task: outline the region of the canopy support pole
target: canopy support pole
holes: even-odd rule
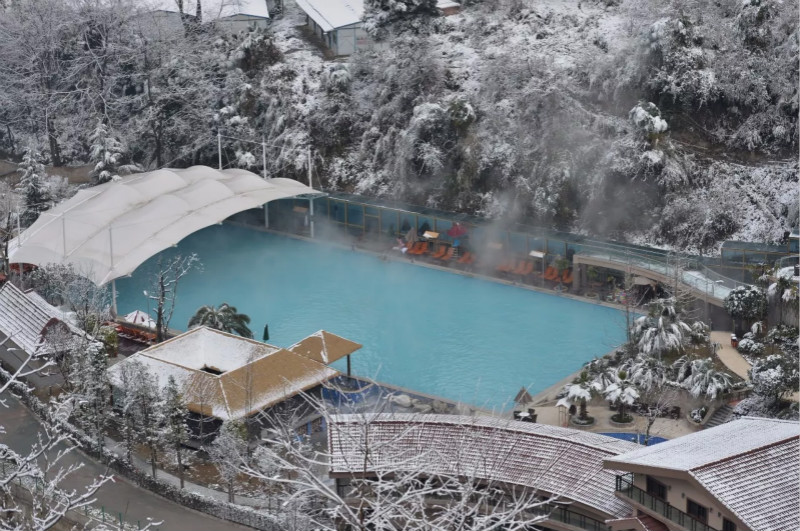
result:
[[[111,283],[112,291],[112,299],[111,306],[112,316],[116,319],[117,313],[117,308],[115,279],[112,279]],[[108,229],[109,235],[110,263],[112,272],[114,268],[113,247],[112,227],[110,225]]]
[[[266,157],[266,146],[265,137],[266,136],[262,135],[262,175],[265,179],[267,178]]]
[[[268,203],[263,204],[264,214],[264,219],[265,217],[264,224],[265,228],[269,228],[269,218]]]
[[[223,169],[222,156],[222,141],[221,130],[218,129],[217,137],[218,149],[218,169],[221,170]]]
[[[118,314],[117,308],[117,304],[116,302],[117,298],[115,282],[115,279],[111,281],[112,297],[112,305],[111,309],[112,313],[112,317],[116,318]]]
[[[350,377],[351,375],[351,356],[349,355],[346,356],[347,362],[347,376]]]
[[[314,216],[314,196],[309,197],[309,219],[310,237],[313,238],[315,237]],[[307,148],[307,156],[308,176],[309,188],[313,189],[312,176],[312,168],[311,149],[309,145]]]

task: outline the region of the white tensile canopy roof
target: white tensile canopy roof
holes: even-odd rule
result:
[[[72,198],[41,214],[38,220],[10,243],[10,263],[29,263],[42,266],[49,263],[72,264],[78,272],[100,285],[131,273],[144,261],[198,230],[217,223],[238,212],[258,207],[273,200],[304,195],[321,195],[321,193],[297,181],[283,178],[264,179],[251,172],[240,169],[218,170],[203,166],[196,166],[186,169],[164,169],[127,176],[120,180],[81,190]]]

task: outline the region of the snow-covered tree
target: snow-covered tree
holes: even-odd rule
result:
[[[249,465],[248,435],[247,428],[243,422],[233,421],[225,421],[221,427],[217,436],[208,450],[209,454],[216,465],[220,477],[227,487],[228,493],[228,502],[235,503],[234,485],[241,468]]]
[[[681,319],[680,313],[676,310],[675,299],[658,299],[648,304],[648,315],[636,318],[632,332],[632,339],[637,345],[640,352],[646,356],[652,356],[661,359],[662,355],[670,351],[678,352],[682,351],[692,331],[691,327]]]
[[[122,175],[127,175],[141,170],[137,164],[127,164],[127,151],[117,136],[112,133],[104,121],[100,120],[89,138],[90,144],[90,159],[95,165],[90,175],[94,183],[98,184],[118,179]]]
[[[724,305],[725,309],[731,317],[745,323],[747,326],[751,321],[759,320],[764,317],[767,306],[767,301],[763,290],[755,286],[738,286],[731,290],[724,300]]]
[[[173,451],[177,461],[178,476],[180,481],[180,487],[184,489],[184,445],[189,439],[189,429],[187,423],[189,412],[174,377],[170,375],[164,391],[164,416],[165,420],[164,439],[165,446]]]
[[[99,452],[105,445],[106,427],[109,421],[110,413],[110,385],[107,375],[107,356],[105,350],[101,344],[96,342],[90,342],[73,359],[73,369],[70,375],[72,386],[71,398],[76,402],[75,416],[86,433],[96,444]]]
[[[583,370],[577,382],[574,382],[564,387],[567,392],[567,398],[573,402],[577,401],[579,405],[579,414],[578,419],[587,423],[590,419],[587,412],[587,404],[594,394],[603,390],[603,383],[596,380],[590,380],[587,372]]]
[[[178,255],[167,258],[159,257],[156,271],[151,276],[151,288],[147,296],[155,303],[157,342],[166,340],[170,321],[174,312],[178,287],[181,279],[192,271],[200,267],[199,259],[195,253],[187,256]]]
[[[677,373],[677,379],[681,386],[689,391],[694,398],[704,396],[713,400],[720,394],[729,391],[732,387],[732,378],[728,373],[715,369],[712,358],[692,359],[687,356],[682,356],[672,365]]]
[[[750,372],[753,389],[753,393],[763,398],[767,405],[772,405],[776,403],[783,397],[797,390],[800,383],[800,376],[798,370],[798,361],[797,356],[777,355],[770,355],[763,359],[755,361]]]
[[[66,522],[65,516],[68,512],[81,509],[94,503],[96,491],[110,478],[93,478],[77,489],[73,484],[67,487],[64,483],[78,474],[82,467],[80,463],[66,463],[66,458],[75,448],[67,443],[71,437],[56,425],[70,413],[67,403],[55,402],[50,413],[41,426],[37,440],[28,448],[13,448],[4,444],[0,445],[0,459],[3,463],[3,473],[0,479],[0,502],[2,506],[0,513],[0,528],[11,531],[46,531]],[[19,379],[48,368],[48,362],[37,368],[32,368],[35,355],[25,358],[13,374],[0,369],[0,408],[7,408],[10,390],[16,388],[24,393],[26,388],[20,385]],[[13,338],[13,333],[11,338],[4,339],[0,345]]]
[[[46,170],[41,161],[41,156],[36,148],[30,147],[26,150],[18,170],[21,175],[16,190],[23,199],[24,209],[20,217],[20,221],[23,227],[29,226],[35,222],[39,215],[50,207],[50,200],[48,188],[46,182]]]
[[[604,388],[602,392],[605,397],[610,403],[618,405],[618,419],[621,423],[626,421],[626,408],[633,406],[640,396],[639,392],[634,383],[629,379],[624,371],[620,371],[616,382],[610,384]]]

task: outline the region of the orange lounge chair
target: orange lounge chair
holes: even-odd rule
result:
[[[531,274],[533,271],[534,265],[532,261],[527,261],[524,268],[521,273],[518,273],[523,276],[527,276]]]
[[[572,271],[568,269],[563,272],[561,279],[562,279],[562,283],[567,284],[571,284],[573,281],[573,276]]]
[[[435,258],[437,259],[440,258],[445,255],[447,251],[447,247],[443,245],[441,246],[440,246],[438,251],[430,257]]]
[[[409,243],[408,246],[407,254],[416,254],[416,251],[422,246],[422,242],[416,242],[412,243]]]
[[[496,268],[497,272],[507,273],[515,269],[517,264],[516,259],[512,259],[503,263]]]
[[[558,272],[556,268],[552,266],[548,266],[548,267],[544,274],[543,273],[543,278],[546,280],[553,281],[557,281],[558,277]]]
[[[444,255],[439,258],[440,260],[445,261],[449,261],[453,256],[455,252],[455,247],[450,247]]]
[[[458,259],[458,263],[465,264],[466,264],[470,263],[470,259],[472,255],[468,250],[467,252]]]
[[[428,249],[429,244],[426,242],[421,242],[416,245],[414,249],[408,252],[408,254],[421,255],[426,253]]]
[[[524,272],[528,266],[531,262],[526,260],[522,260],[524,261],[520,261],[518,265],[511,273],[515,275],[522,275],[526,274]]]

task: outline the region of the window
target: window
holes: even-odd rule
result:
[[[736,524],[726,518],[723,518],[723,520],[722,531],[736,531]]]
[[[706,507],[702,506],[694,501],[687,498],[687,513],[691,516],[703,523],[707,523],[708,515],[708,511]]]
[[[667,489],[666,485],[655,479],[650,476],[646,476],[646,489],[647,493],[666,502],[667,499]]]

